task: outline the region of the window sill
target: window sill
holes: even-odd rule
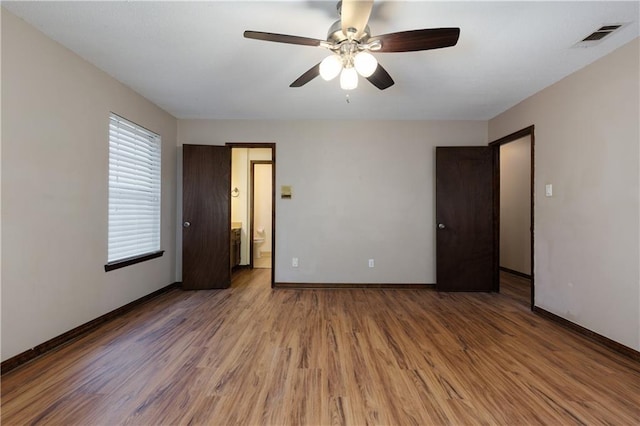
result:
[[[143,262],[152,259],[157,258],[163,256],[164,250],[159,251],[150,253],[138,256],[136,256],[116,261],[108,263],[104,265],[105,272],[106,272]]]

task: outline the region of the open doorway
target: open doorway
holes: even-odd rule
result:
[[[240,230],[239,264],[235,269],[251,268],[258,267],[271,269],[271,287],[274,283],[275,241],[275,144],[271,143],[227,143],[231,148],[231,206],[232,226]],[[258,265],[253,264],[258,254],[260,261]],[[268,170],[263,170],[261,165],[268,165]],[[259,210],[254,209],[255,203],[259,203]],[[253,181],[257,173],[259,180]]]
[[[272,161],[265,161],[255,160],[251,162],[250,195],[250,227],[252,238],[250,242],[250,264],[252,268],[272,268],[271,238],[273,221],[272,212],[272,199],[271,195],[273,191],[272,172]]]
[[[498,191],[496,214],[498,221],[495,238],[498,249],[498,255],[500,282],[504,292],[533,308],[535,295],[533,255],[534,243],[534,192],[533,188],[534,170],[534,125],[490,143],[496,151],[496,186]]]

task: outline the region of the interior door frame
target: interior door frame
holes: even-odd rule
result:
[[[249,242],[250,250],[250,268],[254,269],[254,246],[253,239],[255,223],[254,222],[254,212],[255,192],[254,187],[255,169],[255,165],[271,165],[273,171],[273,163],[269,160],[250,160],[250,211],[249,220],[250,224],[249,228],[250,234]],[[273,228],[274,216],[273,203],[274,201],[272,196],[272,215],[271,222]],[[271,268],[273,271],[273,258],[272,256]],[[272,189],[274,184],[272,175]]]
[[[276,239],[276,174],[276,143],[268,142],[227,142],[225,145],[231,148],[271,148],[272,180],[272,220],[271,243],[271,249],[272,253],[271,262],[271,288],[274,288],[275,278]],[[253,236],[252,234],[247,236],[250,241],[251,252],[250,267],[253,267],[252,249],[253,247]],[[251,210],[251,215],[253,215],[253,210]],[[251,222],[254,220],[251,216]],[[254,209],[252,205],[250,209]]]
[[[494,151],[494,224],[495,222],[494,231],[495,268],[498,272],[496,279],[496,285],[497,291],[499,291],[500,245],[500,146],[516,141],[526,136],[530,136],[530,160],[531,164],[530,189],[530,250],[531,262],[530,307],[533,312],[535,304],[535,296],[534,239],[534,228],[535,224],[534,219],[534,199],[535,155],[535,125],[531,125],[527,127],[515,132],[489,143],[489,146],[493,147]]]

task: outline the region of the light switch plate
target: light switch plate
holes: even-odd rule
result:
[[[281,198],[286,199],[291,199],[292,197],[292,187],[289,185],[282,185],[281,188]]]
[[[553,185],[551,184],[546,184],[545,187],[545,196],[548,197],[552,197],[553,195]]]

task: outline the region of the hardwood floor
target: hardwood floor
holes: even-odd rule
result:
[[[520,290],[503,281],[503,294],[443,294],[428,290],[358,289],[318,290],[270,289],[270,269],[240,270],[229,289],[191,292],[171,291],[82,338],[2,377],[2,424],[155,425],[159,424],[258,425],[384,424],[388,425],[471,424],[601,424],[636,425],[640,423],[640,365],[530,312],[528,299],[514,296]]]
[[[530,309],[531,303],[531,283],[529,279],[503,271],[500,271],[500,290],[501,294],[512,299],[517,303],[524,306],[528,309]]]

